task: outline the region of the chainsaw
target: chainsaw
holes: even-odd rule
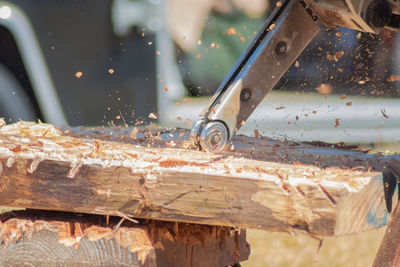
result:
[[[209,152],[217,152],[223,149],[228,142],[243,125],[259,104],[277,83],[321,29],[340,26],[360,31],[378,34],[383,29],[400,30],[400,1],[393,0],[287,0],[277,2],[276,7],[261,28],[225,77],[218,89],[202,112],[191,130],[190,138],[192,143],[201,150]]]

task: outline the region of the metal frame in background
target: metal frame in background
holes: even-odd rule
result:
[[[21,10],[16,6],[10,3],[4,1],[0,1],[0,25],[8,29],[15,39],[17,44],[17,47],[21,56],[30,81],[31,81],[34,94],[39,104],[39,107],[44,119],[48,122],[58,125],[65,124],[67,121],[63,110],[46,62],[32,26],[29,20]]]

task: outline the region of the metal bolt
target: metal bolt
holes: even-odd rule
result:
[[[212,146],[214,146],[218,145],[221,141],[222,137],[221,139],[221,133],[219,132],[214,132],[210,137],[210,142]]]
[[[279,55],[283,55],[287,53],[288,47],[287,42],[283,41],[281,41],[277,43],[276,48],[276,53]]]
[[[207,123],[201,131],[200,136],[200,145],[203,150],[210,152],[217,152],[221,150],[225,145],[228,139],[228,130],[225,125],[220,122],[216,121],[212,121],[208,123]]]
[[[242,90],[240,94],[240,97],[241,101],[248,101],[251,97],[251,90],[249,88],[246,88],[242,89]]]

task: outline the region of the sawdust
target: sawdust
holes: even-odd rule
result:
[[[171,158],[168,159],[159,161],[158,163],[160,167],[169,168],[187,166],[207,166],[210,164],[203,163],[191,162],[183,160]]]
[[[5,125],[4,119],[0,121],[0,134],[16,135],[23,136],[28,136],[45,137],[49,138],[58,137],[62,135],[61,131],[53,125],[49,124],[42,123],[28,122],[22,121],[9,125]]]

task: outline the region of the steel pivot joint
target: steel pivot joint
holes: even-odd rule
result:
[[[214,121],[204,122],[203,120],[199,120],[196,124],[192,129],[191,134],[192,143],[201,149],[208,152],[217,152],[223,149],[227,142],[229,138],[229,132],[226,125],[220,121]]]
[[[396,0],[307,0],[300,1],[295,0],[280,1],[281,5],[276,7],[272,13],[237,61],[222,83],[204,111],[200,114],[200,118],[192,130],[192,139],[194,144],[207,151],[220,151],[226,143],[243,125],[255,109],[281,78],[319,31],[320,27],[316,23],[317,19],[327,27],[341,26],[367,32],[378,33],[383,27],[395,30],[400,29],[400,2]]]
[[[227,142],[243,125],[259,104],[280,79],[320,29],[304,6],[298,0],[285,0],[280,7],[275,8],[271,15],[247,47],[223,81],[207,107],[201,114],[199,120],[192,129],[192,142],[200,148],[207,151],[220,151]]]

